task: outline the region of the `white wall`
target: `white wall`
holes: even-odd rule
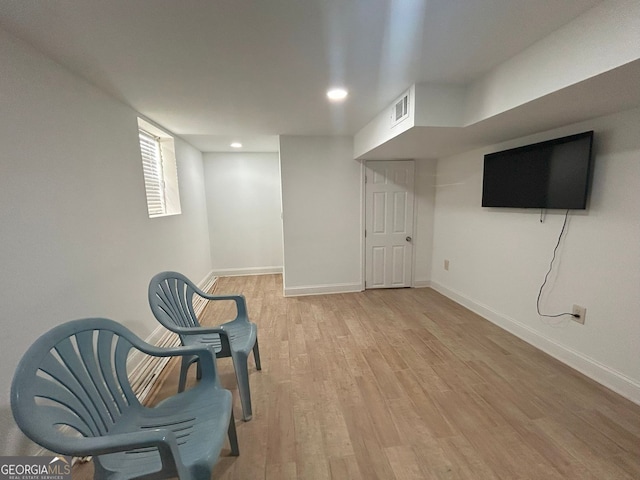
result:
[[[203,155],[210,238],[210,247],[213,272],[220,275],[268,273],[282,272],[283,250],[281,208],[281,191],[279,157],[278,153],[208,153]]]
[[[640,321],[640,138],[640,109],[600,118],[533,136],[439,160],[437,170],[438,189],[436,195],[432,281],[435,288],[640,404]],[[555,270],[542,301],[543,313],[565,312],[577,303],[587,308],[586,325],[579,325],[565,317],[561,320],[541,319],[536,313],[536,298],[561,228],[564,212],[549,211],[543,224],[539,222],[540,211],[504,209],[488,209],[480,207],[483,158],[485,153],[591,129],[595,130],[595,170],[589,210],[571,212],[565,239],[560,248]],[[450,260],[450,269],[447,273],[442,267],[444,258]]]
[[[36,338],[50,328],[68,320],[91,316],[106,316],[122,322],[144,339],[157,327],[147,303],[147,284],[152,275],[164,269],[176,269],[199,281],[208,274],[210,267],[209,247],[201,153],[176,137],[182,215],[148,219],[138,139],[136,112],[111,98],[41,55],[25,44],[0,30],[0,112],[0,260],[1,350],[0,375],[0,456],[33,453],[35,447],[20,434],[12,419],[9,404],[9,389],[15,367],[23,353]]]
[[[414,287],[429,286],[431,278],[433,242],[433,228],[435,204],[436,180],[436,173],[437,161],[431,159],[415,160],[415,186],[414,190],[415,206],[415,212],[414,255]]]
[[[465,103],[467,92],[466,86],[441,84],[421,83],[414,85],[415,97],[414,126],[419,127],[460,127],[464,125]]]
[[[569,23],[493,69],[470,86],[466,108],[466,125],[472,124],[585,80],[640,58],[640,3],[636,0],[609,0],[595,6]]]
[[[280,136],[280,152],[282,187],[284,246],[284,295],[293,295],[347,291],[358,291],[363,288],[362,269],[362,191],[363,181],[360,162],[353,160],[353,142],[351,137],[324,137]]]

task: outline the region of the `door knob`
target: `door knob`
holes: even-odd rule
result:
[[[407,242],[411,242],[412,241],[412,237],[411,236],[407,236],[406,239]]]

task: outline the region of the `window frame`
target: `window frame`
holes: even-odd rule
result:
[[[148,218],[155,218],[179,214],[181,212],[174,138],[170,135],[157,127],[138,117],[138,135],[143,171],[143,175],[147,206]]]

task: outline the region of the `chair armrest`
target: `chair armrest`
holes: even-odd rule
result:
[[[125,451],[138,448],[155,447],[159,449],[160,456],[163,467],[169,471],[175,471],[179,478],[189,478],[189,473],[180,458],[178,446],[175,435],[172,431],[164,429],[156,429],[143,431],[108,435],[97,437],[87,437],[70,439],[65,447],[67,452],[59,452],[77,456],[95,456]]]
[[[188,346],[164,347],[158,347],[144,341],[137,337],[132,337],[126,338],[135,348],[146,354],[159,357],[180,356],[195,355],[202,356],[200,355],[209,356],[213,353],[208,347],[200,346]]]
[[[135,341],[131,338],[129,339],[134,347],[146,354],[159,357],[182,356],[189,356],[194,355],[199,356],[203,380],[208,378],[212,379],[215,384],[219,385],[215,358],[216,358],[215,349],[211,346],[182,346],[166,348],[156,347],[138,339]]]
[[[226,332],[223,326],[209,327],[181,327],[172,325],[170,330],[181,335],[196,335],[209,334],[216,333],[221,335],[228,336],[228,332]]]
[[[226,300],[231,300],[235,301],[238,314],[236,318],[244,318],[248,319],[247,313],[246,300],[244,295],[214,295],[206,293],[196,287],[194,287],[195,292],[201,297],[211,301]]]

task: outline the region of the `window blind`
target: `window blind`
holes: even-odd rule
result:
[[[150,217],[158,216],[166,214],[166,204],[164,178],[162,160],[162,151],[158,138],[142,129],[139,129],[139,135],[145,185],[148,209],[148,213]]]

